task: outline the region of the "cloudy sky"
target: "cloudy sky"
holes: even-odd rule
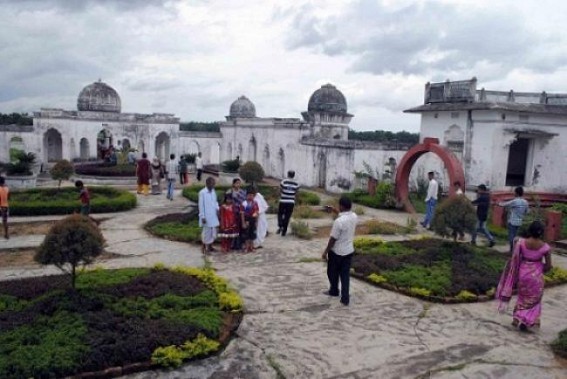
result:
[[[174,113],[184,121],[213,121],[225,119],[231,102],[244,93],[255,103],[258,117],[300,117],[312,92],[325,83],[333,83],[346,95],[350,113],[356,115],[351,124],[357,130],[385,129],[419,131],[419,116],[402,114],[402,110],[423,103],[423,85],[428,81],[456,80],[477,77],[479,87],[496,90],[567,92],[567,33],[564,26],[567,1],[467,0],[408,1],[402,0],[296,0],[292,1],[254,0],[0,0],[0,113],[33,111],[43,107],[76,108],[76,98],[82,88],[100,78],[117,90],[121,97],[123,112],[153,113],[158,112]]]

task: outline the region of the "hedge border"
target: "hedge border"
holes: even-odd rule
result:
[[[10,201],[10,215],[15,216],[36,216],[72,214],[80,210],[80,205],[77,191],[77,200],[56,200],[48,202],[43,201],[23,202],[14,199]],[[105,195],[113,194],[117,197],[106,199],[91,199],[91,213],[110,213],[130,210],[136,207],[137,203],[137,199],[135,195],[127,191],[105,186],[98,187],[88,187],[91,194],[95,193]],[[18,193],[32,192],[47,192],[56,191],[56,188],[35,188],[35,189],[13,192],[12,198]],[[63,188],[59,191],[68,191],[68,188]]]

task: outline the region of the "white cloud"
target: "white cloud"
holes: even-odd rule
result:
[[[173,112],[184,120],[223,120],[232,101],[244,93],[255,103],[258,115],[269,117],[300,117],[312,92],[327,82],[335,84],[346,96],[350,112],[355,114],[352,124],[354,128],[367,130],[377,128],[417,131],[420,118],[402,113],[403,109],[422,103],[424,82],[478,77],[479,85],[491,89],[527,91],[565,91],[567,58],[563,48],[565,37],[561,32],[566,5],[545,0],[536,2],[488,1],[372,1],[368,0],[334,1],[305,0],[288,3],[272,0],[253,2],[240,0],[191,1],[105,0],[0,0],[3,11],[0,28],[11,32],[0,34],[0,112],[32,111],[42,107],[76,108],[76,96],[84,86],[100,78],[120,92],[124,112]]]

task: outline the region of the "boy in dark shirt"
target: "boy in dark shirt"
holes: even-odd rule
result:
[[[86,188],[81,180],[77,180],[75,183],[76,188],[80,189],[80,193],[79,198],[81,202],[81,207],[80,214],[86,216],[88,216],[90,212],[90,195],[88,189]]]
[[[477,194],[478,195],[476,200],[472,201],[472,204],[477,206],[477,214],[478,222],[477,227],[472,234],[471,244],[476,245],[476,238],[479,231],[484,234],[489,241],[489,248],[495,245],[494,239],[486,227],[486,223],[488,215],[488,211],[490,206],[490,196],[488,192],[487,187],[483,184],[478,186]]]

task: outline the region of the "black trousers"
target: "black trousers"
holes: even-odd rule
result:
[[[288,224],[289,224],[292,213],[293,213],[294,205],[293,203],[281,203],[280,201],[278,211],[278,226],[281,230],[284,236],[287,232]]]
[[[201,178],[203,170],[201,169],[197,169],[197,173],[196,177],[198,181],[201,181]]]
[[[341,302],[345,304],[349,304],[349,295],[350,273],[351,264],[353,253],[344,256],[338,255],[331,251],[328,255],[327,275],[329,280],[330,286],[329,294],[333,296],[339,296],[339,291],[338,284],[340,278],[341,285],[341,289],[340,293],[341,297]]]

